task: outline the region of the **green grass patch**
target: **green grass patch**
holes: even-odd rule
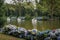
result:
[[[23,39],[17,38],[9,35],[1,34],[0,32],[0,40],[25,40]]]

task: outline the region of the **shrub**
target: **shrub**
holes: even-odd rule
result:
[[[4,25],[6,21],[6,18],[0,17],[0,27],[1,29]]]

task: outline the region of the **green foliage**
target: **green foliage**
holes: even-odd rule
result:
[[[2,7],[4,0],[0,0],[0,7]]]
[[[31,2],[25,3],[27,2],[21,3],[18,2],[18,3],[14,0],[13,0],[15,4],[16,5],[10,4],[6,4],[2,5],[3,3],[3,1],[1,0],[0,3],[0,7],[1,5],[0,10],[0,14],[1,18],[3,16],[8,16],[6,17],[11,16],[25,16],[27,20],[28,19],[29,19],[33,17],[37,17],[42,15],[46,15],[45,16],[49,14],[51,16],[56,15],[54,16],[58,15],[56,16],[60,15],[60,0],[40,0],[38,4],[36,1],[36,9],[34,11],[34,6]]]
[[[17,2],[13,0],[15,3],[15,5],[9,4],[5,4],[5,10],[6,8],[5,13],[6,11],[9,15],[16,16],[27,16],[24,14],[28,14],[26,15],[30,14],[30,16],[34,15],[35,17],[36,13],[35,13],[33,4],[29,2],[27,4],[26,2],[22,3],[17,3]],[[42,0],[38,3],[36,3],[36,9],[39,11],[35,11],[37,12],[37,17],[38,15],[41,16],[38,14],[42,14],[45,15],[46,13],[49,14],[54,15],[52,14],[56,15],[60,15],[60,7],[59,3],[60,5],[60,0]]]
[[[4,1],[5,0],[0,0],[0,27],[3,27],[5,23],[6,20],[4,14],[5,13],[3,5]]]
[[[3,27],[6,21],[6,18],[4,17],[5,18],[1,17],[0,18],[0,27]]]
[[[2,8],[4,0],[0,0],[0,16],[4,15],[2,14],[2,10],[3,12]]]
[[[39,4],[37,4],[37,9],[44,13],[45,12],[47,12],[48,8],[43,5]]]
[[[31,18],[30,14],[26,14],[25,17],[26,20],[30,20]]]

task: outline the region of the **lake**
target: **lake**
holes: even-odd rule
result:
[[[43,20],[37,20],[37,29],[43,31],[44,30],[55,29],[60,28],[60,20],[57,18],[53,18],[55,19]],[[6,24],[11,24],[15,25],[19,27],[23,27],[27,29],[33,29],[32,21],[30,20],[26,21],[23,17],[23,19],[21,18],[22,19],[20,23],[18,23],[16,18],[12,17],[9,23]],[[41,19],[42,19],[42,18],[41,17]]]

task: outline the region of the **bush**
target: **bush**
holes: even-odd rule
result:
[[[6,18],[0,17],[0,27],[1,29],[4,25],[6,21]]]
[[[31,16],[27,14],[26,13],[25,19],[27,20],[31,20]]]

